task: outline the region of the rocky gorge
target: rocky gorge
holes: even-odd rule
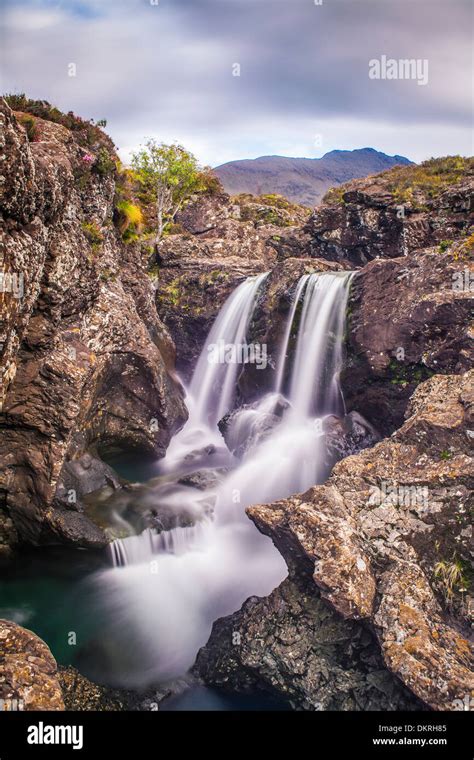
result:
[[[210,330],[227,299],[247,278],[269,272],[257,295],[246,339],[266,347],[269,359],[265,369],[247,362],[238,371],[233,411],[248,410],[273,389],[280,366],[286,383],[292,363],[280,364],[282,340],[301,276],[354,271],[348,294],[340,384],[345,404],[344,414],[332,424],[335,453],[327,481],[283,499],[247,505],[248,520],[272,542],[286,563],[289,576],[269,594],[252,596],[238,610],[217,620],[192,669],[193,679],[229,692],[261,690],[284,699],[293,709],[384,710],[422,709],[451,710],[473,695],[471,636],[473,437],[473,160],[454,157],[394,169],[332,189],[313,213],[275,195],[229,197],[219,186],[195,195],[177,215],[172,229],[155,248],[145,236],[125,240],[117,200],[125,185],[113,146],[102,130],[75,123],[71,126],[12,110],[1,101],[2,180],[1,184],[3,292],[1,296],[0,551],[5,563],[32,545],[40,551],[57,544],[96,554],[122,534],[107,518],[105,505],[137,499],[148,506],[136,532],[151,528],[165,535],[175,524],[156,497],[152,481],[138,485],[115,469],[115,458],[162,459],[189,415],[183,385],[189,381]],[[81,675],[58,676],[54,659],[44,643],[10,620],[0,627],[1,699],[24,699],[26,709],[63,709]],[[189,468],[187,486],[199,491],[210,471],[217,480],[230,464],[224,460],[219,467]],[[133,701],[123,693],[95,693],[91,703],[129,708]],[[297,335],[289,324],[287,359],[295,355]],[[194,514],[179,512],[183,528],[193,523]],[[275,407],[268,425],[278,424]],[[15,297],[14,286],[21,284],[22,297]]]

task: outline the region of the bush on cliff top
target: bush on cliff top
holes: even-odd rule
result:
[[[391,193],[395,201],[401,203],[414,202],[414,195],[423,196],[427,199],[435,198],[450,186],[457,183],[467,176],[474,173],[474,158],[466,158],[458,155],[439,158],[432,158],[419,164],[397,166],[376,175],[377,179],[383,180],[387,191]],[[344,194],[351,186],[351,182],[330,189],[323,198],[323,203],[330,204],[339,204],[344,203]]]
[[[114,145],[111,139],[101,130],[100,125],[104,125],[105,121],[101,120],[96,124],[91,120],[85,120],[77,116],[73,112],[63,113],[56,107],[44,100],[29,99],[23,92],[22,94],[8,94],[3,96],[5,100],[12,110],[30,114],[35,117],[59,124],[76,134],[79,143],[84,147],[91,147],[102,145],[110,151],[114,152]]]
[[[403,202],[410,201],[415,193],[420,193],[429,199],[437,196],[450,186],[457,183],[470,173],[474,172],[474,159],[457,156],[450,156],[442,158],[430,159],[419,165],[413,165],[395,167],[387,173],[388,188],[395,199]]]

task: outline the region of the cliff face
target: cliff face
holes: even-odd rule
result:
[[[228,296],[245,278],[271,269],[276,259],[276,247],[283,235],[300,230],[308,215],[307,211],[275,196],[264,196],[260,198],[244,195],[231,198],[223,192],[193,199],[176,218],[178,232],[163,239],[159,245],[157,255],[156,305],[176,344],[178,368],[185,378],[189,378],[214,320]]]
[[[420,166],[399,167],[375,176],[352,181],[328,192],[321,207],[314,212],[305,228],[310,237],[310,249],[313,255],[336,261],[348,261],[352,266],[359,267],[376,258],[398,258],[431,246],[447,245],[468,231],[473,222],[474,196],[474,159],[458,159],[454,158],[439,159]]]
[[[113,223],[115,184],[114,154],[107,137],[84,149],[77,134],[56,123],[36,119],[37,136],[31,143],[18,118],[3,101],[0,107],[0,138],[3,156],[0,192],[3,286],[0,296],[1,318],[1,352],[0,531],[4,545],[19,539],[34,543],[67,542],[85,546],[104,545],[106,537],[84,514],[80,505],[56,492],[65,464],[89,451],[94,459],[132,449],[144,455],[162,456],[173,433],[183,424],[186,414],[180,387],[173,378],[174,348],[170,335],[156,313],[152,288],[139,247],[123,244]]]
[[[260,530],[271,537],[289,565],[289,579],[264,600],[251,599],[238,613],[215,623],[210,641],[199,656],[195,670],[209,683],[223,686],[236,682],[243,689],[255,684],[281,692],[298,708],[347,709],[369,709],[372,701],[381,709],[407,709],[411,700],[385,675],[371,645],[369,630],[378,638],[383,663],[417,698],[434,709],[452,710],[473,692],[472,654],[468,640],[472,615],[472,599],[469,595],[472,528],[470,517],[474,479],[471,438],[474,372],[458,376],[437,376],[420,385],[412,399],[404,425],[391,438],[338,463],[327,483],[276,503],[249,507],[247,512]],[[242,634],[234,647],[231,632]],[[346,667],[337,675],[343,656]]]

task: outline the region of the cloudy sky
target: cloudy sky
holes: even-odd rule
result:
[[[317,157],[334,148],[349,149],[369,146],[392,154],[399,153],[417,161],[432,156],[456,153],[472,155],[473,96],[472,51],[472,0],[321,0],[250,0],[0,0],[2,17],[1,48],[1,92],[26,92],[30,97],[44,99],[87,118],[107,118],[107,129],[125,159],[148,136],[167,142],[177,140],[195,152],[201,161],[213,166],[229,160],[271,154]],[[369,60],[383,56],[398,59],[428,59],[429,83],[422,87],[414,80],[375,80],[368,78]],[[76,64],[76,77],[68,76],[70,63]]]

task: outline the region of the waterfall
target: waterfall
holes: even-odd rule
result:
[[[296,311],[300,303],[301,295],[304,290],[310,275],[304,275],[298,281],[292,305],[286,327],[284,337],[277,367],[277,372],[275,389],[277,393],[282,390],[282,386],[284,374],[287,362],[287,355],[290,337],[294,323]]]
[[[238,287],[223,306],[211,330],[194,372],[189,391],[196,401],[196,412],[200,419],[214,426],[232,406],[235,390],[235,383],[239,367],[235,362],[224,363],[219,361],[217,356],[211,362],[213,349],[220,346],[242,346],[245,342],[249,326],[261,288],[269,273],[265,273],[258,276],[249,278]]]
[[[209,361],[214,345],[244,343],[267,274],[248,279],[237,288],[220,311],[201,354],[188,391],[189,421],[173,440],[158,470],[168,478],[165,486],[156,488],[156,505],[185,503],[196,517],[193,525],[159,533],[150,529],[137,536],[114,541],[110,550],[114,567],[101,572],[95,579],[94,592],[104,613],[104,641],[114,652],[124,647],[133,659],[117,680],[118,684],[137,686],[182,675],[192,665],[199,648],[207,642],[214,619],[235,612],[250,595],[268,595],[287,575],[287,566],[269,538],[262,535],[244,513],[248,505],[282,498],[322,481],[327,474],[322,466],[324,439],[320,422],[324,414],[341,412],[342,396],[339,385],[346,304],[351,273],[327,273],[302,276],[297,285],[280,348],[274,391],[263,396],[258,403],[235,414],[235,435],[251,438],[240,461],[229,455],[216,424],[232,408],[239,365]],[[204,492],[178,484],[180,474],[217,465],[227,465],[228,474]],[[174,485],[170,486],[170,475],[177,477]]]
[[[321,414],[342,412],[342,396],[339,384],[339,373],[342,363],[342,346],[347,297],[352,274],[343,273],[333,274],[326,273],[322,275],[311,274],[305,282],[305,292],[290,383],[289,397],[295,411],[302,417],[308,417],[312,411]]]

